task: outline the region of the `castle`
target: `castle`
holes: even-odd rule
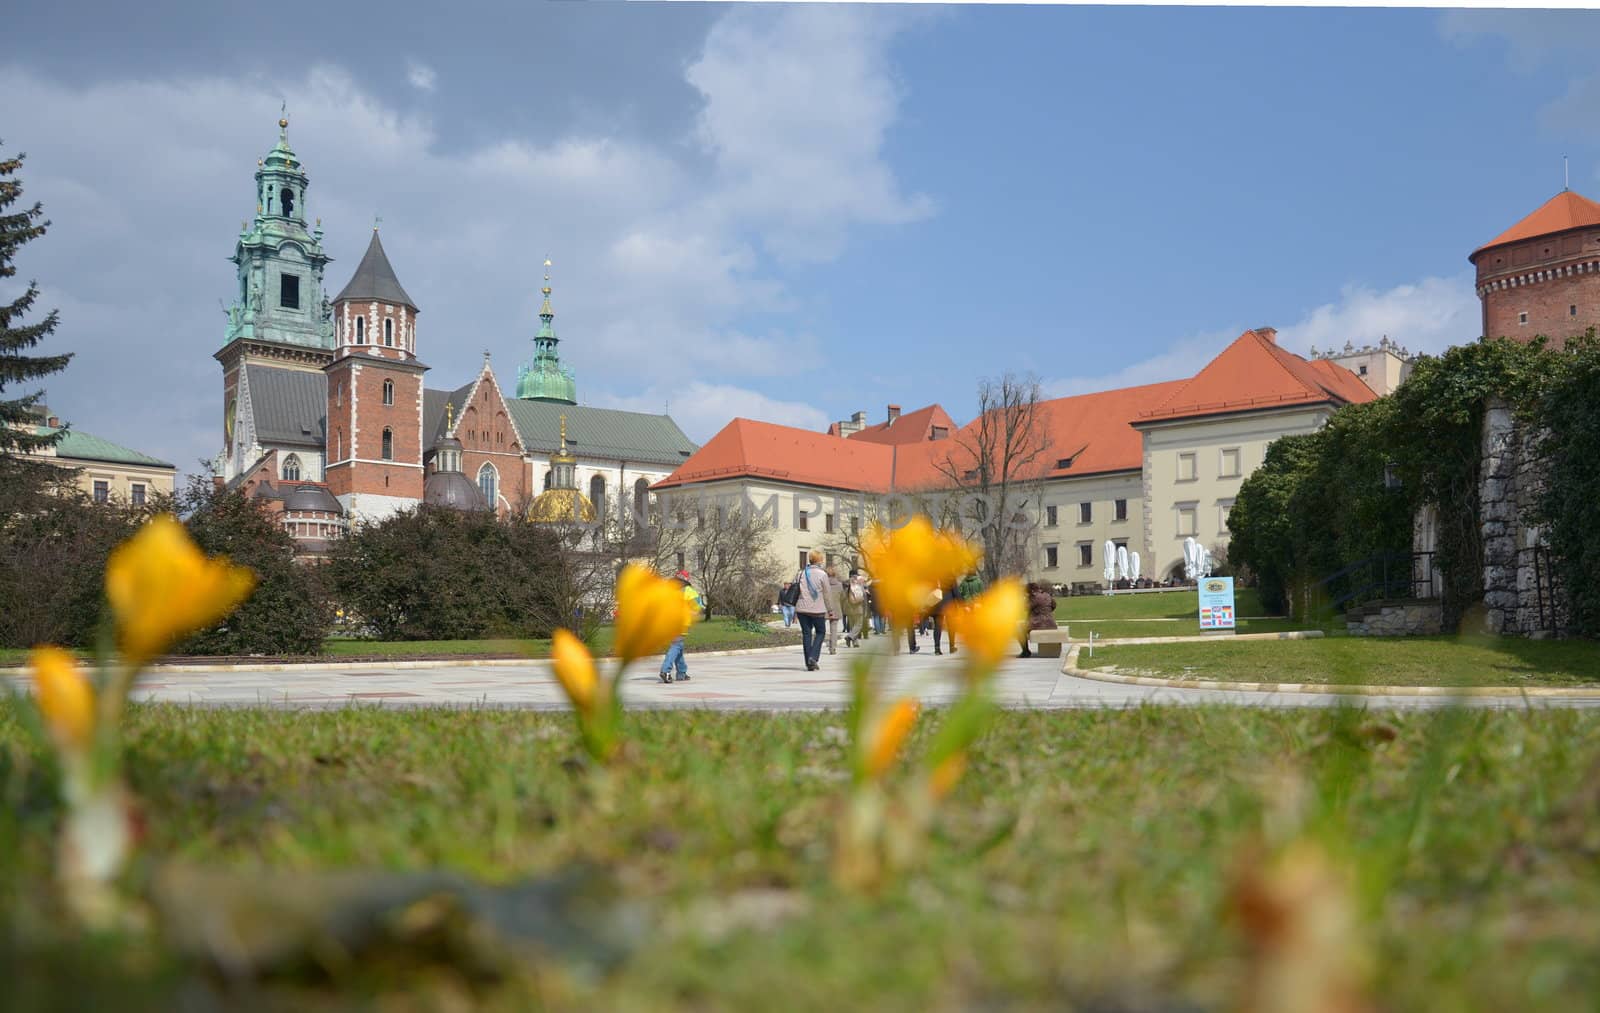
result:
[[[376,227],[357,269],[336,296],[328,297],[321,219],[307,225],[309,176],[287,140],[288,121],[280,118],[278,143],[256,164],[254,218],[242,224],[233,255],[238,284],[217,358],[222,370],[222,449],[212,464],[216,481],[264,500],[280,515],[303,555],[317,555],[354,524],[377,520],[421,503],[547,520],[585,519],[604,514],[624,496],[642,509],[654,481],[664,478],[697,449],[670,417],[580,405],[573,372],[560,363],[547,259],[533,359],[521,368],[514,393],[503,388],[486,353],[478,374],[452,389],[431,389],[424,380],[429,368],[419,356],[419,307],[397,278]]]

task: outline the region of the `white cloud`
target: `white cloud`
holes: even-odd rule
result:
[[[1470,273],[1444,278],[1434,277],[1381,290],[1354,284],[1343,287],[1338,300],[1309,309],[1298,321],[1278,328],[1278,343],[1302,356],[1315,347],[1321,350],[1343,347],[1346,341],[1355,345],[1376,344],[1384,335],[1415,353],[1437,353],[1451,346],[1475,340],[1481,331],[1481,311]],[[1206,332],[1179,339],[1161,353],[1107,374],[1046,380],[1042,385],[1048,396],[1064,396],[1186,378],[1196,373],[1244,331],[1244,326]]]
[[[725,384],[695,381],[675,388],[653,388],[641,394],[603,397],[596,402],[603,406],[643,412],[659,413],[668,408],[672,417],[692,440],[702,444],[736,416],[819,431],[826,430],[829,420],[825,412],[807,403],[771,397],[756,391]]]
[[[407,81],[416,89],[423,92],[430,93],[436,89],[437,75],[434,69],[420,62],[410,61],[407,68]]]
[[[30,199],[41,199],[55,224],[48,236],[25,249],[21,272],[47,282],[48,305],[62,308],[62,326],[48,350],[80,353],[66,373],[50,382],[50,403],[79,426],[188,466],[220,445],[220,376],[211,358],[223,333],[218,301],[232,296],[234,229],[254,211],[253,164],[275,141],[280,100],[290,104],[289,138],[311,177],[306,206],[325,228],[330,294],[342,287],[365,247],[374,215],[382,215],[384,245],[404,285],[421,306],[418,336],[431,387],[455,387],[488,348],[507,383],[532,349],[542,260],[551,256],[562,357],[575,367],[581,399],[630,390],[696,390],[705,396],[674,398],[674,407],[713,429],[736,410],[826,425],[816,409],[742,389],[738,379],[796,374],[817,361],[814,338],[782,328],[750,334],[737,323],[742,314],[782,315],[802,307],[758,251],[783,250],[831,257],[855,228],[905,222],[929,211],[926,198],[903,198],[881,150],[897,104],[883,51],[889,35],[867,12],[781,11],[732,12],[713,29],[689,74],[703,99],[701,138],[715,169],[708,181],[702,151],[594,131],[548,138],[504,136],[456,150],[443,143],[427,115],[380,98],[338,67],[313,67],[300,78],[198,77],[77,84],[0,64],[0,93],[9,96],[6,147],[32,153],[21,175]],[[785,127],[748,137],[764,110]]]

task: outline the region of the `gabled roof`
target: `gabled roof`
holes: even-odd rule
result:
[[[1348,370],[1334,363],[1318,366],[1277,346],[1272,328],[1248,329],[1190,380],[1179,386],[1152,408],[1139,414],[1138,423],[1309,404],[1330,403],[1335,405],[1371,401],[1377,396]]]
[[[1492,247],[1552,234],[1576,228],[1600,225],[1600,204],[1569,190],[1563,190],[1531,213],[1471,254],[1468,260],[1474,262],[1479,254]]]
[[[370,243],[351,280],[334,300],[372,300],[407,306],[416,312],[416,306],[398,282],[380,241],[378,231],[374,229]]]
[[[947,436],[958,428],[940,404],[933,404],[912,412],[900,415],[893,423],[886,421],[849,434],[848,438],[868,442],[899,445],[931,440],[933,427],[944,427]]]
[[[60,433],[60,437],[54,445],[54,453],[58,458],[112,463],[174,469],[172,464],[76,429],[62,429],[38,425],[35,429],[36,436],[49,436]]]
[[[559,445],[560,417],[565,414],[567,421],[567,443],[573,454],[641,464],[663,465],[673,469],[688,460],[697,448],[669,416],[560,403],[507,398],[505,402],[513,422],[525,441],[524,452],[536,455],[557,450]]]
[[[283,444],[322,448],[326,446],[327,377],[324,373],[286,369],[252,363],[245,366],[250,405],[254,421],[256,440],[263,445]]]
[[[744,418],[735,418],[654,489],[663,489],[693,483],[740,477],[771,480],[845,490],[890,491],[896,449],[889,445],[845,439],[825,433]]]

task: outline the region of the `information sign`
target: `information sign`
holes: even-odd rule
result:
[[[1201,630],[1235,630],[1234,582],[1232,577],[1202,577],[1199,581],[1199,625]]]

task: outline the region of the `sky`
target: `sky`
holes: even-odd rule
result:
[[[384,248],[419,312],[417,341],[430,388],[468,383],[486,351],[506,385],[532,352],[543,260],[551,258],[557,333],[583,403],[669,414],[700,443],[737,415],[819,429],[860,409],[879,422],[887,405],[943,404],[959,421],[972,416],[980,377],[1031,372],[1052,396],[1189,376],[1246,328],[1270,324],[1294,351],[1390,338],[1424,353],[1475,339],[1480,320],[1467,255],[1560,190],[1567,155],[1573,190],[1600,198],[1600,14],[1577,12],[1364,9],[624,4],[312,4],[283,0],[266,8],[219,4],[31,4],[6,16],[15,39],[0,57],[0,152],[25,152],[24,197],[43,202],[52,228],[20,252],[18,282],[36,278],[62,323],[42,351],[76,353],[67,371],[45,382],[50,408],[75,426],[195,470],[222,447],[221,344],[238,226],[254,213],[254,164],[276,141],[280,104],[288,103],[290,141],[309,172],[308,213],[323,220],[330,293],[344,287],[381,215]]]

